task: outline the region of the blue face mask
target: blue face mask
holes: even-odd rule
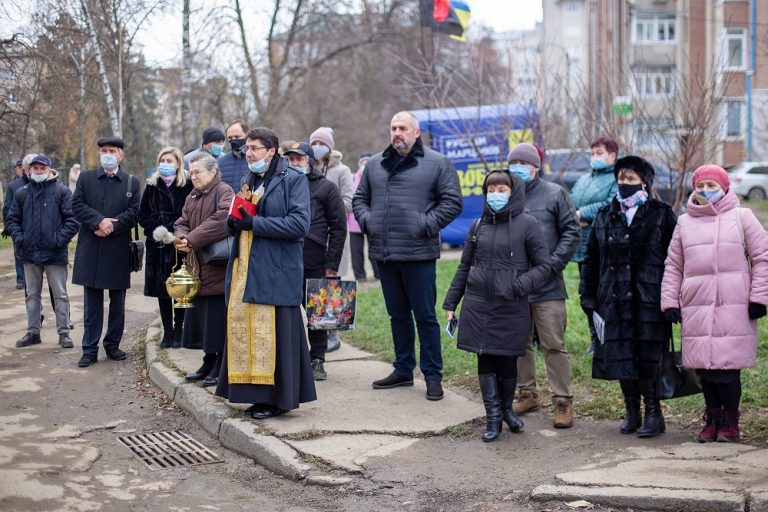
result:
[[[726,193],[721,189],[715,191],[713,190],[704,190],[696,192],[696,195],[700,202],[706,204],[706,203],[713,204],[717,203]]]
[[[108,153],[100,154],[100,163],[103,168],[109,170],[117,168],[118,165],[117,156],[113,154]]]
[[[176,171],[176,167],[174,164],[166,163],[160,163],[157,168],[162,177],[169,177],[175,175]]]
[[[503,192],[489,192],[486,196],[486,201],[491,209],[495,212],[498,212],[508,203],[510,195]]]
[[[590,165],[593,170],[601,170],[606,168],[609,164],[606,163],[605,158],[601,157],[593,157],[590,161]]]
[[[265,159],[263,159],[256,162],[248,164],[248,168],[252,173],[261,175],[265,173],[267,169],[267,163]]]
[[[522,179],[525,184],[531,181],[531,176],[530,169],[527,165],[523,164],[509,164],[509,172],[518,176]]]
[[[215,144],[211,146],[210,150],[210,154],[215,157],[219,156],[223,150],[224,146],[223,144],[219,145]]]
[[[315,159],[319,161],[323,159],[330,151],[330,150],[327,146],[323,145],[314,145],[316,146],[312,146],[312,147],[314,154]]]

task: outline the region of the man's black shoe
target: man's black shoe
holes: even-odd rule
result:
[[[426,384],[427,387],[426,396],[427,399],[433,401],[441,400],[445,396],[440,381],[427,381]]]
[[[106,354],[108,358],[117,361],[125,360],[127,356],[126,353],[118,348],[112,348],[110,349],[105,349]]]
[[[373,382],[372,385],[373,389],[385,389],[397,387],[402,386],[413,386],[413,377],[399,377],[393,372],[388,376],[382,379]]]
[[[74,344],[68,333],[61,333],[59,336],[59,345],[63,348],[73,348]]]
[[[27,334],[16,342],[15,347],[21,348],[41,343],[41,339],[39,333],[35,333],[27,332]]]
[[[97,362],[97,356],[95,355],[88,355],[84,354],[78,362],[78,367],[82,368],[91,366]]]

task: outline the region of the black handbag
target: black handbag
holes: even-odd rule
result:
[[[669,346],[661,355],[658,380],[659,382],[659,399],[669,399],[682,397],[700,393],[702,392],[700,381],[698,376],[695,370],[684,367],[682,360],[682,352],[674,350],[674,342],[670,333]]]
[[[234,242],[234,236],[228,236],[228,237],[212,243],[200,250],[200,254],[204,264],[219,266],[225,266],[228,264],[229,258]]]
[[[138,225],[134,225],[134,235],[129,244],[129,263],[131,272],[140,272],[143,268],[145,246],[144,242],[139,238]],[[129,199],[129,202],[131,196],[130,187],[133,176],[129,174],[127,182],[128,184],[126,195]]]
[[[229,258],[234,242],[234,236],[227,236],[200,249],[200,255],[204,264],[219,266],[225,266],[228,264]],[[218,189],[217,187],[214,197],[214,209],[212,213],[215,213],[218,206]]]

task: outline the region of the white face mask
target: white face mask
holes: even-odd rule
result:
[[[41,183],[47,180],[48,178],[48,174],[41,174],[31,173],[30,175],[30,179],[36,183]]]

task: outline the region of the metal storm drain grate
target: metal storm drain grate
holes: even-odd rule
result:
[[[213,452],[183,431],[178,430],[122,436],[117,440],[126,447],[152,470],[156,470],[203,464],[220,463],[225,462]]]

